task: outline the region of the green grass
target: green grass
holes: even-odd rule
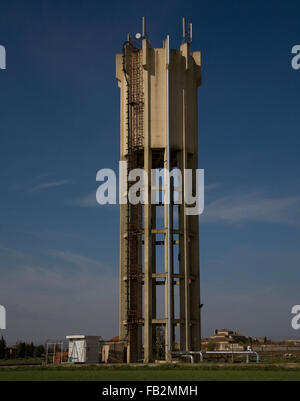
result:
[[[40,365],[44,362],[44,358],[16,358],[18,359],[10,358],[12,359],[8,359],[0,360],[0,367],[3,366],[29,365]]]
[[[176,381],[180,380],[185,381],[281,381],[300,381],[300,368],[288,368],[272,366],[252,366],[248,367],[242,366],[238,367],[194,366],[194,367],[182,365],[172,366],[158,366],[154,367],[144,366],[137,367],[119,366],[103,367],[105,366],[71,367],[12,367],[0,368],[0,381],[87,381],[144,381]]]

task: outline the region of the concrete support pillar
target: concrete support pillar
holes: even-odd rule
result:
[[[152,278],[152,319],[156,319],[156,299],[157,295],[156,286],[156,278]],[[156,235],[152,233],[152,274],[156,274]],[[152,227],[156,229],[156,221],[157,209],[156,205],[152,205]],[[156,326],[152,326],[152,350],[154,350],[156,345]]]
[[[185,351],[190,351],[190,290],[190,252],[189,221],[189,217],[186,212],[186,204],[187,203],[183,202],[183,229],[184,251],[184,288],[185,310]],[[188,160],[187,143],[187,111],[186,96],[186,92],[185,87],[182,92],[182,102],[183,108],[182,112],[183,118],[183,159],[183,169],[185,170],[189,168]],[[185,188],[186,185],[184,171],[183,174],[183,187]]]
[[[153,266],[152,257],[153,253],[152,220],[151,189],[151,180],[152,158],[150,128],[150,113],[149,106],[150,102],[149,81],[149,72],[145,69],[143,74],[144,84],[144,158],[145,184],[145,194],[144,217],[144,362],[149,364],[152,360],[153,329],[152,322],[153,312],[152,308],[153,304],[153,284],[152,280]]]

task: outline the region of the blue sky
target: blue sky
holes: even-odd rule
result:
[[[115,77],[115,53],[120,52],[127,33],[140,31],[141,17],[146,14],[148,34],[153,47],[161,47],[163,38],[169,33],[172,47],[177,48],[180,43],[182,15],[193,22],[193,50],[202,50],[203,68],[203,84],[199,91],[199,167],[205,168],[206,202],[204,215],[200,219],[200,239],[203,316],[203,335],[210,335],[215,328],[229,327],[254,336],[300,336],[291,327],[291,306],[300,303],[299,235],[300,229],[299,95],[300,91],[300,72],[291,68],[291,48],[300,42],[299,19],[300,6],[298,1],[173,1],[153,2],[47,1],[11,1],[0,2],[0,42],[7,50],[7,69],[0,71],[0,165],[1,195],[0,228],[0,303],[7,307],[8,328],[5,334],[9,342],[21,339],[40,341],[78,332],[87,332],[108,338],[118,334],[119,208],[95,206],[96,172],[101,168],[117,168],[119,157],[119,91]]]

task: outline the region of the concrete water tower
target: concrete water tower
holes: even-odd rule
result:
[[[125,340],[127,344],[127,362],[136,362],[142,360],[146,363],[162,358],[170,361],[178,343],[181,351],[199,351],[201,343],[200,306],[199,241],[198,216],[187,215],[185,202],[177,206],[171,193],[170,202],[150,203],[132,205],[129,201],[120,205],[120,340]],[[131,40],[130,35],[123,46],[123,53],[116,56],[116,75],[120,89],[120,120],[121,138],[120,145],[121,161],[127,161],[128,172],[135,168],[143,168],[148,175],[148,181],[144,182],[144,196],[151,200],[151,193],[164,191],[165,187],[153,182],[150,169],[198,169],[198,163],[198,88],[201,84],[201,55],[199,51],[191,53],[192,29],[191,23],[187,33],[185,21],[183,19],[183,42],[178,50],[170,48],[169,36],[164,40],[162,48],[152,48],[146,34],[144,17],[142,33],[136,36],[137,40]],[[127,180],[127,191],[135,183]]]

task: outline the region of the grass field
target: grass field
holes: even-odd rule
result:
[[[123,381],[176,381],[180,380],[185,381],[300,381],[300,367],[267,366],[254,366],[248,367],[242,366],[238,367],[230,366],[226,367],[206,366],[188,366],[184,365],[170,366],[165,366],[152,367],[146,366],[135,367],[121,366],[112,366],[108,367],[98,366],[66,367],[0,367],[0,381]]]
[[[44,358],[21,358],[15,359],[11,358],[13,359],[0,359],[0,367],[3,366],[13,366],[34,365],[42,365],[43,361],[44,363]]]

